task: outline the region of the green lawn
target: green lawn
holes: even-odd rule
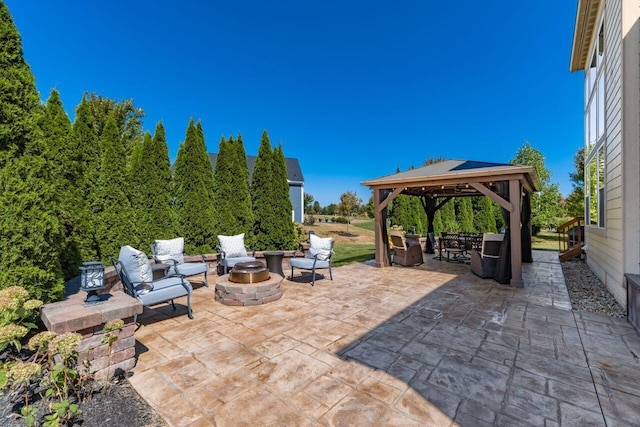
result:
[[[374,219],[355,219],[351,221],[351,225],[371,231],[376,231],[374,230],[374,226],[375,224]]]
[[[361,244],[341,243],[335,245],[334,250],[335,252],[332,258],[332,265],[337,266],[347,265],[356,262],[360,262],[373,259],[375,258],[375,245],[371,244]],[[537,236],[533,236],[532,241],[532,249],[558,251],[557,233],[550,231],[541,231]],[[364,221],[358,224],[352,223],[352,225],[367,229],[369,224],[373,225],[373,220],[369,221]]]
[[[558,251],[558,233],[551,231],[540,231],[537,236],[532,236],[532,249],[543,250]]]
[[[375,258],[375,245],[371,244],[359,244],[342,243],[334,245],[334,254],[332,257],[332,266],[340,266],[363,261],[370,260]]]

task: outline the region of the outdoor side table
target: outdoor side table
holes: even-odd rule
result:
[[[267,267],[270,272],[278,274],[284,277],[284,273],[282,267],[282,262],[284,255],[284,251],[265,251],[263,254],[267,263]]]
[[[154,281],[162,278],[166,276],[168,272],[171,267],[171,265],[162,263],[151,264],[152,276]]]

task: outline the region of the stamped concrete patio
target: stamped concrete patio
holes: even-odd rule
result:
[[[285,281],[283,298],[264,306],[230,307],[213,302],[214,289],[196,285],[193,300],[195,320],[188,320],[183,306],[173,313],[168,305],[145,311],[136,335],[139,358],[130,382],[145,400],[155,407],[171,426],[294,426],[317,425],[344,426],[486,426],[587,426],[640,425],[640,338],[626,321],[572,311],[556,252],[534,252],[535,263],[524,266],[525,289],[510,288],[472,276],[468,266],[431,260],[419,268],[376,268],[362,263],[334,269],[334,281],[320,279],[313,288],[308,283]]]

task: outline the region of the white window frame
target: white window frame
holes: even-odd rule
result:
[[[590,56],[591,60],[585,71],[585,150],[586,154],[585,165],[585,224],[590,227],[605,228],[606,204],[606,108],[606,84],[605,77],[606,62],[604,22],[601,17],[598,32],[593,44],[593,49]],[[593,196],[597,199],[594,211],[596,218],[592,218],[591,211],[591,204]],[[595,163],[596,171],[591,171],[592,163]],[[593,177],[596,182],[591,182]]]

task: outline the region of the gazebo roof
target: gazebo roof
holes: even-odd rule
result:
[[[539,179],[534,167],[465,160],[448,160],[426,166],[365,181],[360,183],[373,189],[381,189],[405,187],[402,193],[411,195],[436,197],[457,196],[476,196],[480,193],[469,183],[480,183],[489,188],[493,187],[495,182],[509,180],[518,179],[528,192],[538,191],[541,187]]]

